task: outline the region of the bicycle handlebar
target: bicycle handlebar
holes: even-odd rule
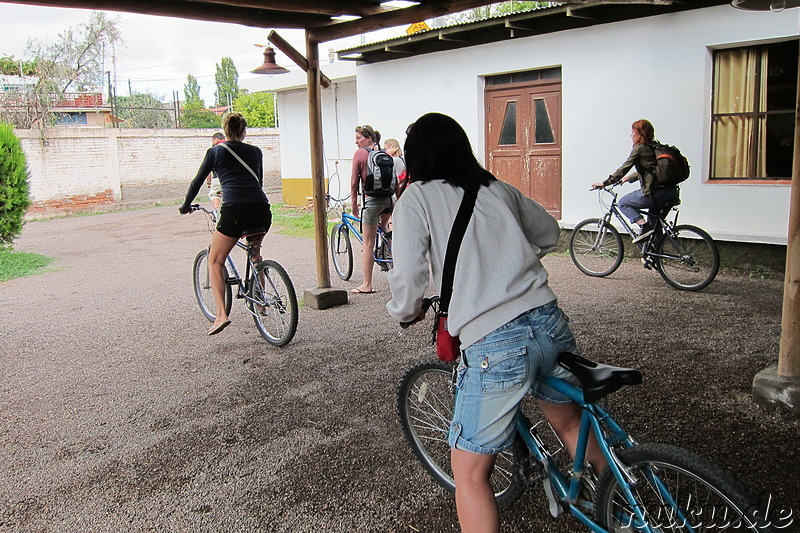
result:
[[[421,312],[427,312],[431,307],[434,303],[439,301],[439,296],[433,296],[429,298],[424,298],[422,301]],[[401,328],[406,329],[412,325],[422,320],[418,317],[413,320],[408,322],[400,322]]]
[[[213,214],[213,211],[208,209],[203,206],[199,204],[192,204],[190,207],[190,212],[194,212],[199,210],[204,212],[208,214]]]

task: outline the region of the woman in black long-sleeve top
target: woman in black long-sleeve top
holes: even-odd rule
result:
[[[209,173],[213,170],[219,176],[223,201],[217,226],[213,236],[209,256],[209,274],[216,307],[216,320],[207,333],[214,336],[230,324],[224,303],[224,265],[226,258],[244,231],[262,227],[266,231],[270,228],[272,219],[269,202],[263,190],[263,176],[262,153],[259,148],[242,142],[246,134],[246,121],[240,113],[231,113],[225,117],[223,127],[227,140],[218,144],[208,150],[196,176],[190,184],[184,203],[179,209],[181,215],[191,212],[191,204]],[[262,238],[250,239],[253,259],[259,261]]]

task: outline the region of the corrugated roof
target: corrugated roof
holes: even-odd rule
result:
[[[730,0],[695,0],[691,2],[663,0],[576,0],[504,15],[498,15],[472,22],[451,24],[412,34],[340,50],[336,52],[340,59],[371,63],[386,61],[417,55],[449,50],[512,39],[626,20],[718,5],[728,4]]]

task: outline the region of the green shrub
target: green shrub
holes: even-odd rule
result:
[[[6,123],[0,123],[0,247],[8,247],[21,231],[24,223],[23,217],[30,203],[28,192],[28,183],[29,175],[26,163],[26,159],[19,140],[15,134],[12,126]]]

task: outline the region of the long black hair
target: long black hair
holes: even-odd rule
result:
[[[492,174],[481,166],[474,154],[465,131],[452,117],[439,113],[428,113],[421,117],[408,128],[404,148],[407,172],[411,182],[441,179],[455,186],[466,189],[482,185],[487,186],[496,179]]]

